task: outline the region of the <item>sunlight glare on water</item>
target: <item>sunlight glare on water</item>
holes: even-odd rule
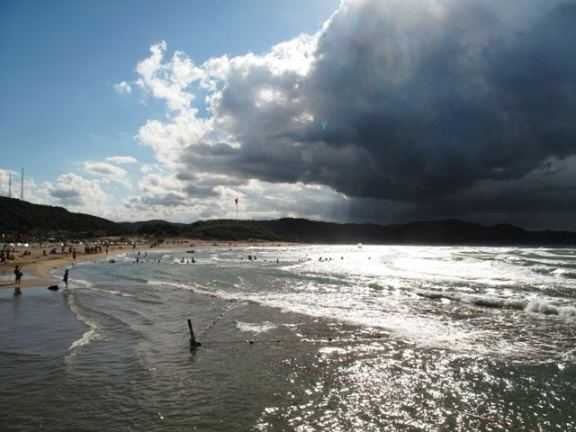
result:
[[[64,363],[40,356],[32,358],[8,336],[12,314],[31,313],[39,319],[46,315],[29,300],[16,309],[10,306],[12,298],[2,300],[4,333],[0,359],[8,402],[0,406],[19,430],[41,427],[41,418],[60,418],[50,430],[103,428],[108,430],[321,431],[492,431],[525,430],[567,431],[576,428],[574,409],[576,366],[574,321],[576,317],[576,262],[573,249],[384,246],[326,246],[256,247],[243,249],[209,248],[196,252],[194,265],[186,254],[155,252],[147,262],[136,265],[132,255],[119,256],[115,265],[104,262],[76,267],[70,292],[65,297],[37,297],[51,301],[60,298],[79,322],[71,322],[66,350],[54,345],[54,358],[63,357]],[[202,347],[190,355],[185,320],[191,319]],[[13,356],[35,372],[33,385],[14,369]],[[41,401],[57,397],[62,403],[45,405]]]

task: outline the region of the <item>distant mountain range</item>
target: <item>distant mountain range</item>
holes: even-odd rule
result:
[[[513,245],[576,245],[576,232],[552,231],[528,231],[512,225],[500,225],[488,226],[456,220],[433,221],[391,225],[363,224],[343,224],[288,218],[261,221],[249,220],[211,220],[185,224],[155,220],[139,222],[114,222],[90,215],[70,212],[64,208],[34,204],[16,199],[0,197],[0,232],[13,236],[91,237],[109,235],[177,236],[210,240],[264,240],[315,243],[415,244],[464,244]]]

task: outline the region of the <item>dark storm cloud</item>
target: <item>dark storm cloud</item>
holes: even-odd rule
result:
[[[461,217],[491,221],[555,221],[565,224],[576,196],[576,121],[576,2],[564,0],[346,0],[317,35],[300,37],[272,48],[268,54],[213,58],[198,67],[181,52],[164,61],[166,42],[152,46],[150,57],[138,65],[139,80],[135,83],[153,96],[165,100],[169,109],[165,121],[149,121],[139,130],[138,139],[153,149],[159,162],[172,177],[169,182],[149,181],[142,191],[159,206],[174,206],[196,200],[208,203],[221,212],[221,204],[238,195],[249,197],[252,206],[290,214],[324,215],[332,202],[338,219],[389,222],[442,217]],[[194,105],[199,87],[207,96],[204,114]],[[304,188],[319,186],[308,191],[310,199],[302,200]],[[348,207],[349,217],[340,214]]]
[[[529,228],[542,229],[549,228],[574,229],[574,202],[576,202],[576,157],[572,156],[562,161],[554,160],[546,162],[543,167],[520,179],[504,180],[490,180],[482,181],[472,187],[451,195],[433,200],[428,200],[402,206],[397,203],[385,202],[381,200],[354,200],[350,208],[350,217],[359,220],[377,220],[389,222],[403,222],[409,220],[441,219],[456,218],[488,223],[515,223]]]
[[[576,152],[576,11],[574,2],[527,1],[501,5],[495,1],[361,1],[345,3],[320,36],[310,72],[304,76],[293,72],[277,73],[258,63],[238,73],[231,73],[215,109],[216,124],[234,137],[240,145],[189,146],[183,158],[187,165],[207,171],[274,182],[322,183],[352,197],[394,201],[426,208],[432,200],[448,209],[465,204],[477,210],[512,207],[526,211],[542,204],[563,207],[561,189],[534,196],[494,201],[494,190],[511,181],[516,181],[540,170],[551,158],[564,159]],[[262,89],[269,89],[269,101],[254,103]],[[303,112],[314,118],[312,122],[301,121]],[[484,195],[474,189],[483,181]],[[515,189],[530,192],[518,184]]]

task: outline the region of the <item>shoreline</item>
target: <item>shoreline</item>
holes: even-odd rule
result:
[[[104,253],[90,254],[79,254],[75,261],[70,255],[60,256],[52,256],[44,257],[33,260],[20,261],[16,260],[8,265],[4,264],[0,266],[0,274],[7,274],[12,277],[12,272],[15,265],[19,265],[24,274],[21,283],[21,289],[36,288],[46,288],[52,285],[56,285],[62,281],[58,278],[54,277],[51,273],[52,270],[56,270],[76,264],[88,262],[107,256],[112,257],[133,250],[132,248],[120,248],[112,251],[108,254]],[[6,289],[15,288],[14,280],[0,282],[0,289]]]
[[[15,265],[19,265],[24,274],[21,283],[21,289],[38,288],[47,288],[52,285],[57,285],[62,282],[60,278],[52,276],[51,271],[61,269],[76,264],[88,262],[107,257],[111,259],[119,254],[132,252],[179,251],[194,248],[219,247],[234,247],[274,246],[276,247],[294,245],[294,243],[274,242],[261,241],[257,242],[241,241],[212,241],[188,239],[184,240],[178,239],[178,242],[171,243],[170,240],[155,247],[147,247],[142,245],[138,247],[126,246],[115,247],[107,252],[87,254],[78,252],[75,260],[71,255],[42,255],[42,248],[34,248],[32,255],[27,257],[19,257],[9,263],[0,264],[0,276],[4,276],[0,280],[0,289],[14,289],[13,269]]]

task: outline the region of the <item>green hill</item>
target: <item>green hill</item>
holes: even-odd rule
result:
[[[100,234],[117,232],[117,224],[105,219],[87,214],[73,213],[61,207],[34,204],[13,198],[0,197],[0,232],[10,233],[36,234],[49,232],[70,233],[85,233]]]
[[[576,245],[576,232],[528,231],[512,225],[502,225],[488,226],[456,220],[428,221],[394,225],[360,224],[345,224],[287,218],[260,221],[248,220],[216,220],[200,221],[189,224],[175,223],[159,220],[118,223],[90,215],[70,212],[64,208],[34,204],[16,199],[0,197],[0,233],[19,236],[41,236],[58,235],[65,236],[142,235],[158,237],[184,237],[211,240],[261,240],[315,243],[415,244],[476,244],[499,245],[539,245],[543,244],[566,245]]]

